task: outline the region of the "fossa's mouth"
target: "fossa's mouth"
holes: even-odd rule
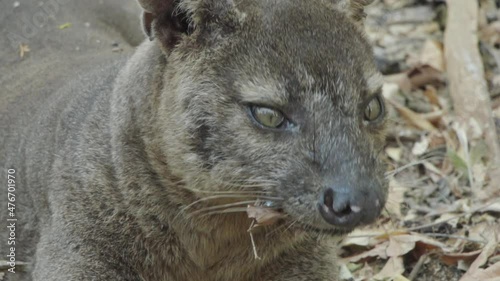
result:
[[[247,206],[247,214],[249,218],[254,219],[253,225],[258,226],[268,226],[277,225],[277,227],[284,227],[288,229],[296,230],[312,234],[318,234],[332,236],[340,236],[348,233],[352,231],[353,227],[340,226],[328,228],[324,228],[302,221],[298,219],[294,219],[281,208],[270,202],[265,201],[255,206],[251,205]]]

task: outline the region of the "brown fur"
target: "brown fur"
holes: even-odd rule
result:
[[[294,281],[337,280],[335,241],[353,228],[331,225],[320,216],[317,204],[324,189],[333,186],[357,199],[364,215],[356,225],[373,221],[384,205],[387,187],[384,177],[384,166],[377,157],[384,144],[384,120],[370,123],[363,119],[364,108],[380,86],[369,46],[360,28],[360,1],[334,0],[241,1],[191,0],[171,1],[139,0],[145,11],[143,18],[144,29],[154,40],[144,42],[127,61],[104,51],[95,53],[96,61],[79,60],[81,69],[94,70],[79,76],[68,77],[69,83],[53,78],[58,89],[43,95],[44,101],[37,101],[36,89],[26,96],[37,105],[33,113],[22,117],[10,117],[2,110],[2,122],[11,122],[8,136],[2,136],[2,155],[7,168],[16,168],[19,179],[19,203],[28,207],[19,210],[20,259],[32,263],[25,274],[7,275],[10,280],[214,280],[259,280]],[[287,132],[261,129],[253,123],[247,109],[249,103],[277,107],[297,124]],[[287,217],[274,224],[253,229],[259,259],[255,259],[248,230],[251,223],[244,208],[257,200],[271,204]],[[217,206],[243,202],[235,212],[208,214],[213,211],[231,210]],[[12,103],[13,91],[2,95],[2,104]],[[25,104],[14,107],[19,115],[31,106]]]

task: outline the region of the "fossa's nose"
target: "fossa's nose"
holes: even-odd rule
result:
[[[318,204],[319,211],[324,220],[330,224],[343,227],[353,227],[362,223],[367,223],[373,221],[380,213],[381,207],[380,201],[376,199],[369,201],[365,198],[376,198],[376,196],[364,196],[359,192],[353,191],[349,191],[349,189],[336,189],[329,187],[324,190],[320,197]]]
[[[320,198],[318,205],[319,211],[324,220],[330,224],[338,226],[352,227],[358,225],[363,219],[365,206],[363,206],[361,200],[355,200],[353,195],[348,192],[339,192],[334,190],[334,188],[326,188]]]

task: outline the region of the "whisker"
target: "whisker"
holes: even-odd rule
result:
[[[246,195],[234,194],[223,194],[221,195],[215,195],[202,198],[195,201],[180,209],[174,217],[172,221],[175,222],[177,219],[181,214],[186,212],[186,210],[192,207],[197,204],[205,201],[218,199],[229,198],[254,198],[254,200],[248,202],[254,203],[258,200],[273,201],[279,200],[284,200],[283,198],[279,197],[263,196],[250,194]]]
[[[233,177],[228,179],[224,179],[224,178],[216,180],[216,181],[228,183],[243,183],[241,182],[248,183],[277,183],[277,181],[269,179],[253,178],[241,178],[237,175]]]
[[[263,200],[285,200],[281,197],[263,196],[248,194],[250,195],[233,195],[229,194],[225,195],[224,194],[222,195],[217,195],[205,197],[195,201],[188,205],[182,208],[181,211],[185,211],[186,209],[190,208],[196,204],[206,201],[215,199],[232,198],[253,198]]]
[[[234,186],[238,187],[249,188],[253,187],[262,188],[273,187],[278,185],[278,182],[274,181],[264,181],[260,182],[246,181],[222,181],[215,184],[217,184],[223,186]]]
[[[275,180],[263,179],[238,179],[240,180],[230,181],[227,182],[234,182],[236,183],[241,182],[261,183],[277,183],[279,182]]]
[[[300,218],[293,221],[293,222],[289,224],[289,225],[283,232],[287,231],[288,230],[295,224],[299,221],[299,219],[302,219],[303,216],[300,217]]]
[[[209,216],[219,214],[237,213],[242,212],[246,212],[247,210],[246,206],[245,208],[233,208],[219,211],[215,211],[203,214],[201,217]]]
[[[256,202],[256,200],[251,200],[253,201],[244,201],[233,203],[226,204],[213,206],[205,208],[200,209],[192,212],[189,214],[194,215],[203,212],[208,211],[222,209],[229,207],[233,207],[235,206],[252,204]]]
[[[193,188],[189,188],[189,190],[190,190],[197,193],[201,193],[218,194],[233,194],[237,195],[242,194],[258,194],[260,193],[269,194],[273,192],[269,191],[246,191],[248,190],[242,191],[237,190],[235,191],[216,191],[202,190]]]
[[[221,181],[217,181],[214,183],[222,188],[220,189],[228,188],[233,190],[236,188],[240,188],[244,189],[253,188],[262,189],[261,192],[270,192],[265,190],[270,188],[275,187],[279,184],[278,183],[277,181],[268,180],[250,179],[231,179],[233,180]]]
[[[266,234],[266,237],[270,236],[270,235],[282,230],[284,230],[281,232],[285,232],[287,230],[301,219],[304,217],[302,216],[297,219],[289,223],[283,224],[278,227],[272,231]],[[285,217],[287,217],[290,215],[286,214]],[[283,229],[284,228],[286,229]]]

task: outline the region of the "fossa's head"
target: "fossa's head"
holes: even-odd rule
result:
[[[266,205],[277,208],[306,228],[329,232],[342,231],[374,220],[385,204],[387,185],[384,178],[385,167],[378,158],[384,144],[384,103],[380,95],[381,79],[375,67],[371,49],[363,34],[361,24],[363,0],[187,0],[183,1],[139,0],[145,11],[143,19],[146,33],[160,44],[166,56],[167,67],[165,71],[162,107],[166,122],[164,128],[165,152],[172,170],[186,181],[188,186],[218,194],[222,191],[249,197],[234,197],[238,202],[252,200],[256,194]],[[227,210],[241,210],[249,202],[238,205],[236,201]]]

